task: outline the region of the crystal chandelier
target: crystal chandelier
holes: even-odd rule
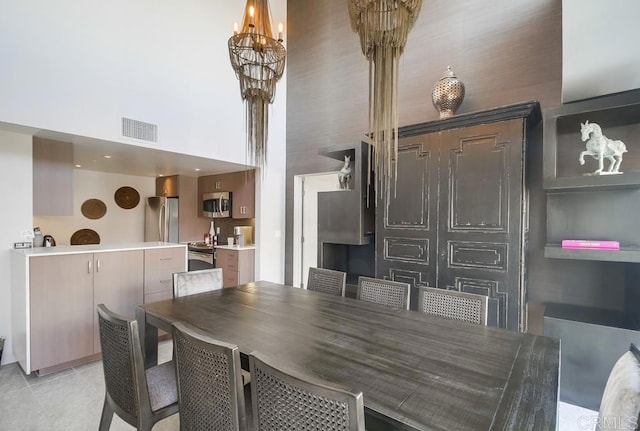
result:
[[[268,0],[248,0],[245,7],[243,22],[240,30],[234,24],[234,34],[228,41],[230,60],[233,68],[240,83],[241,96],[245,103],[246,112],[247,146],[247,153],[251,163],[256,166],[263,167],[266,159],[268,127],[268,105],[273,102],[275,95],[276,83],[282,77],[285,65],[286,51],[282,43],[282,24],[279,25],[278,40],[274,38],[271,25]]]
[[[362,51],[369,61],[369,129],[372,135],[372,143],[374,151],[374,161],[373,166],[383,190],[385,178],[397,175],[397,161],[398,119],[398,83],[399,59],[405,47],[408,34],[420,12],[422,0],[347,0],[352,29],[359,34]]]

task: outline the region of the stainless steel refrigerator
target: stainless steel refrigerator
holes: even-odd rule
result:
[[[154,196],[147,199],[147,203],[145,211],[145,241],[160,241],[178,243],[179,241],[178,228],[179,230],[178,198],[171,198]]]

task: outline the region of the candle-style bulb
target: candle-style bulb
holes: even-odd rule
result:
[[[250,27],[254,27],[255,23],[255,13],[254,6],[250,6],[249,9],[249,15],[250,19],[249,24]]]
[[[278,25],[278,41],[282,42],[283,40],[283,24],[280,22]]]
[[[237,35],[238,33],[238,24],[236,21],[234,24],[234,35]]]

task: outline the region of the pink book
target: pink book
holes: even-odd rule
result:
[[[562,240],[562,248],[575,249],[589,249],[612,250],[620,250],[620,245],[618,241],[612,241],[590,240]]]

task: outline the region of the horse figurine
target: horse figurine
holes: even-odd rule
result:
[[[349,155],[345,155],[345,161],[343,166],[339,172],[338,177],[340,189],[349,189],[349,182],[351,178],[351,174],[350,157]]]
[[[627,152],[625,144],[619,140],[613,140],[603,135],[601,128],[597,123],[589,123],[587,119],[586,123],[581,123],[581,138],[584,143],[586,140],[586,150],[581,152],[579,158],[579,164],[585,165],[584,156],[588,155],[599,161],[599,168],[592,174],[597,175],[622,174],[619,171],[623,153]],[[604,160],[605,158],[611,162],[608,170],[604,171]]]

